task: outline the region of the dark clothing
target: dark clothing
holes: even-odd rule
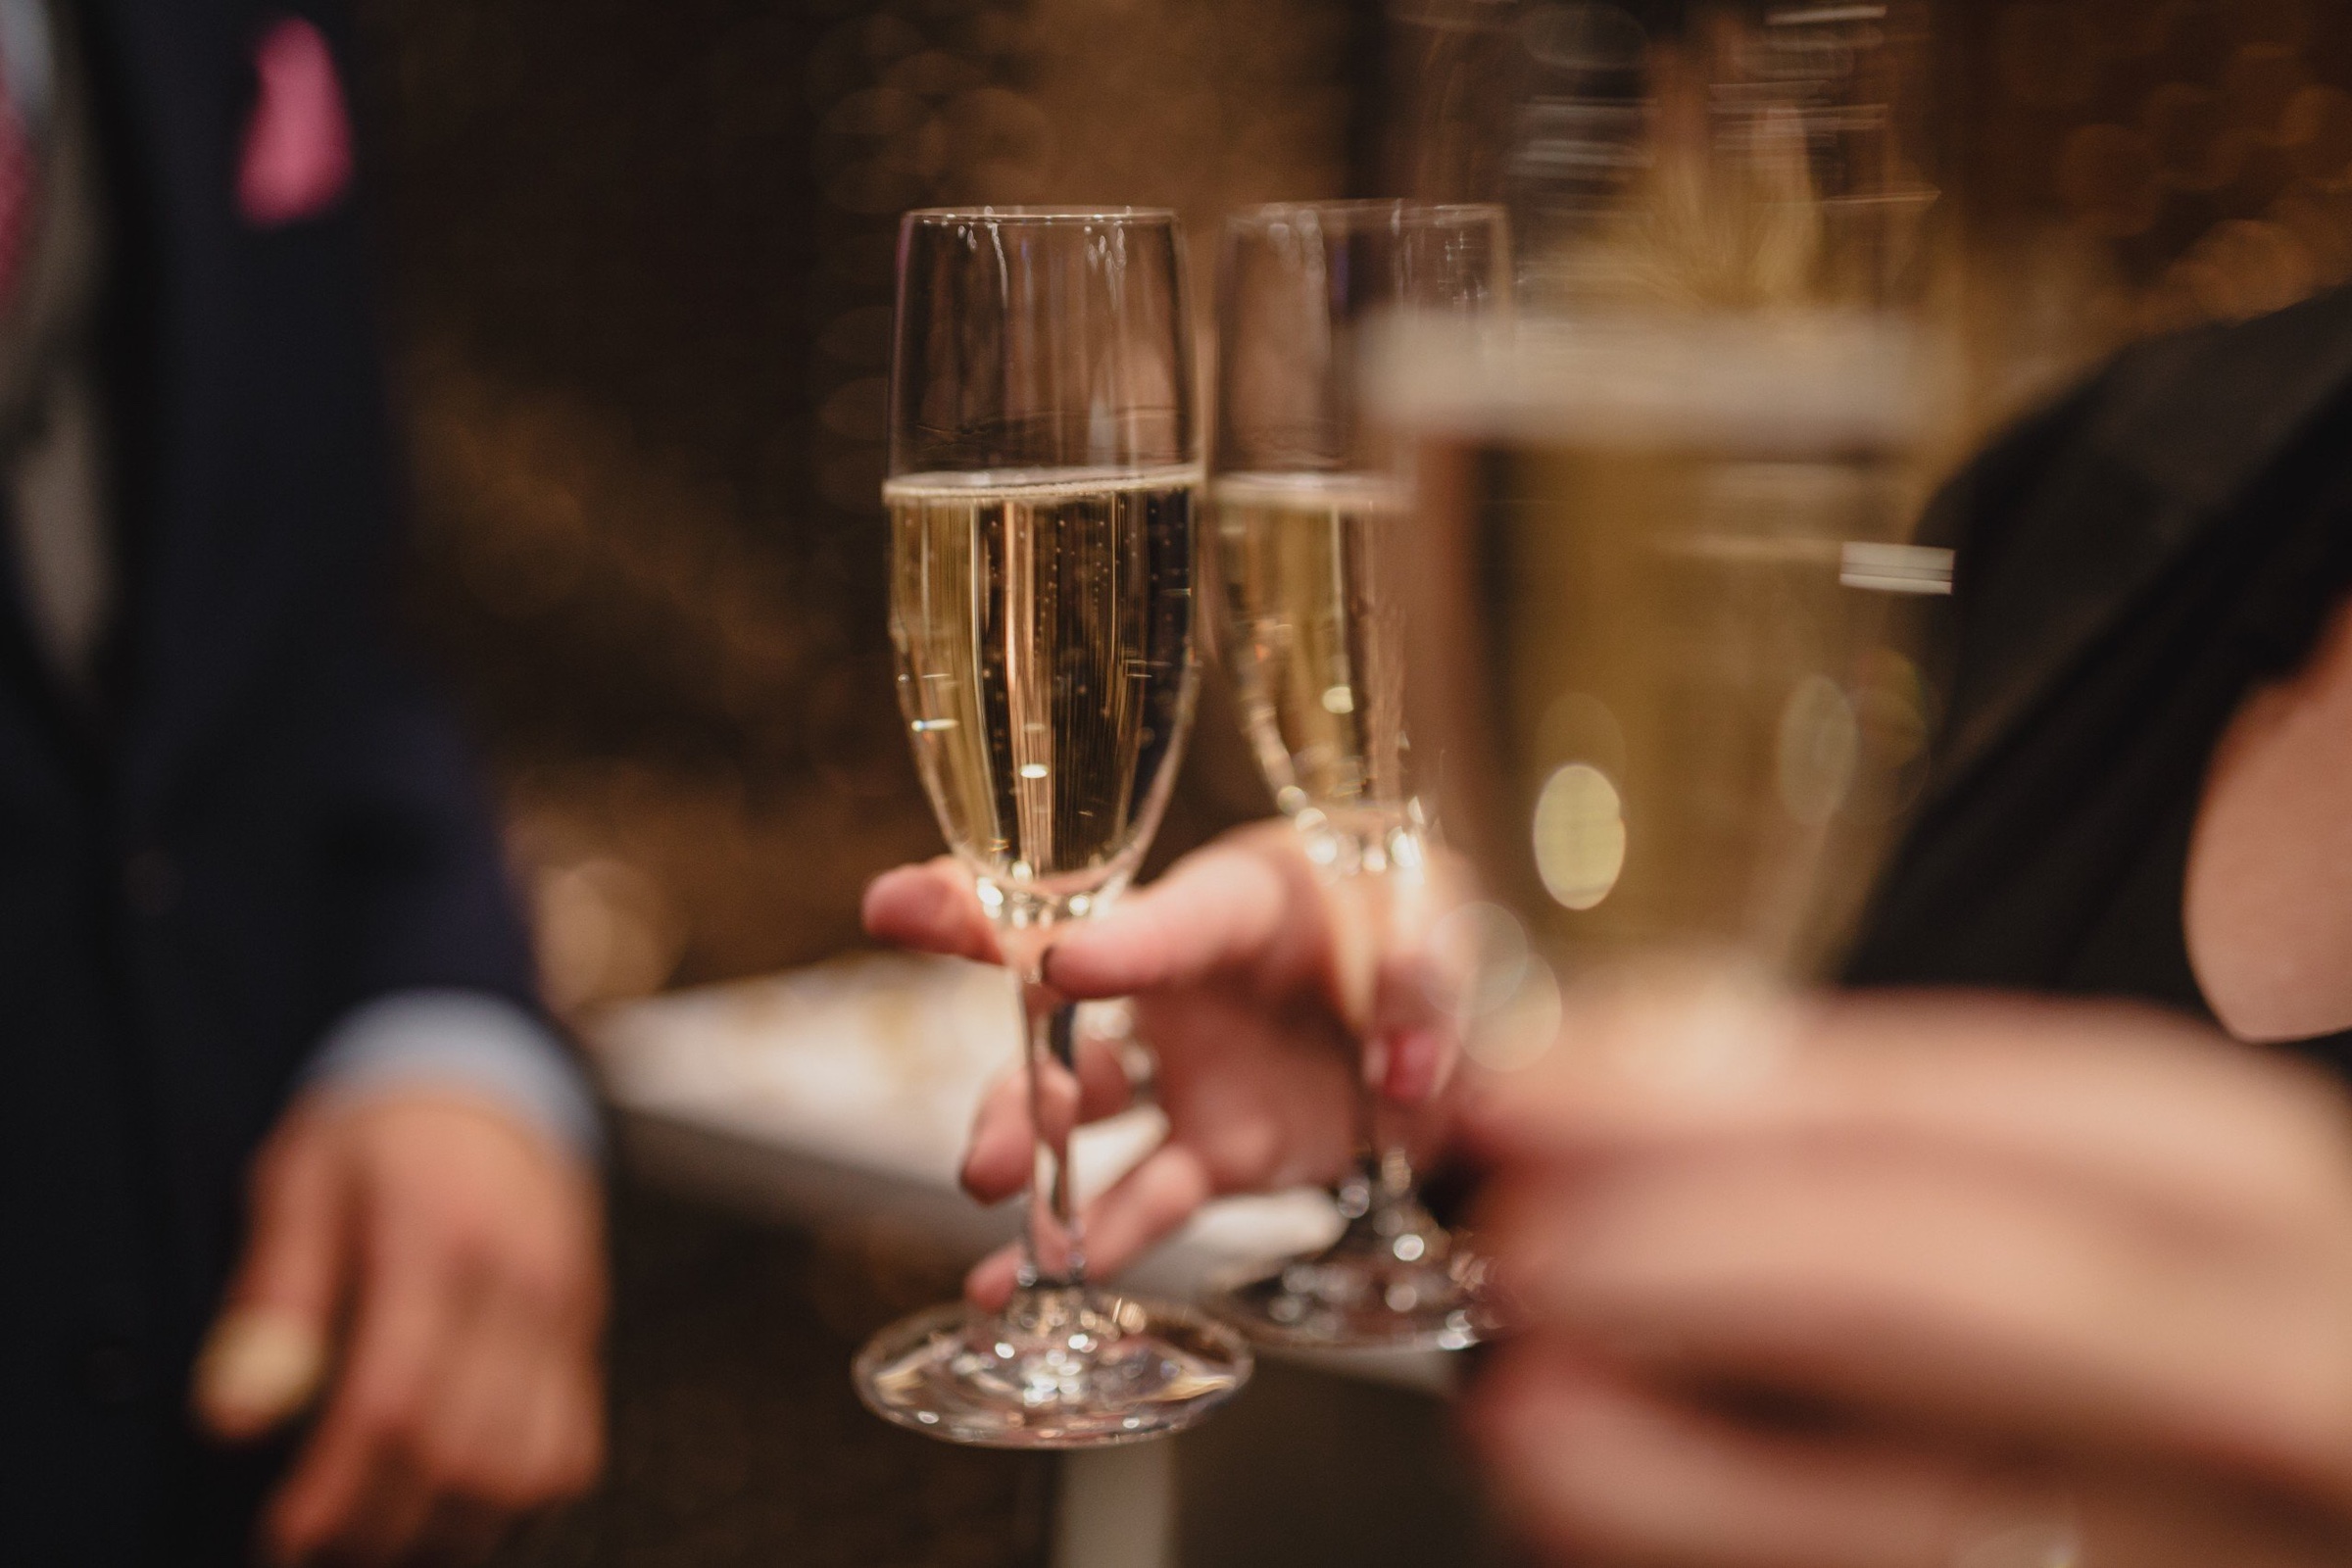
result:
[[[2352,578],[2352,290],[2243,325],[2210,329],[2133,349],[2058,406],[2031,419],[1979,459],[1936,504],[1926,532],[1957,550],[1945,722],[1922,811],[1885,880],[1848,976],[1857,983],[1980,985],[2147,999],[2210,1017],[2187,956],[2180,912],[2187,849],[2212,751],[2251,686],[2301,664]],[[2312,1043],[2311,1053],[2345,1065],[2343,1040]]]
[[[124,641],[103,713],[69,699],[42,668],[11,582],[0,612],[0,1563],[32,1564],[242,1561],[247,1493],[225,1486],[185,1428],[187,1365],[235,1253],[245,1166],[322,1030],[360,1002],[411,987],[484,990],[531,1005],[530,962],[487,813],[450,721],[392,652],[380,616],[394,490],[359,223],[350,206],[270,229],[247,224],[235,199],[241,132],[257,94],[252,51],[266,22],[314,8],[223,0],[90,0],[81,8],[117,259],[105,324]]]

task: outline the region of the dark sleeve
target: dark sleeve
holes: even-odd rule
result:
[[[350,648],[324,762],[330,874],[340,885],[330,904],[345,911],[347,969],[338,988],[343,1006],[405,990],[470,990],[494,994],[535,1011],[538,1006],[533,959],[480,769],[452,714],[416,666],[381,634]]]
[[[412,507],[398,415],[388,396],[376,271],[384,247],[363,200],[314,225],[315,238],[289,232],[254,242],[303,259],[300,288],[319,290],[332,331],[285,350],[289,361],[317,353],[321,402],[349,399],[348,426],[330,426],[318,445],[349,454],[339,470],[318,477],[319,487],[348,486],[337,500],[359,520],[339,590],[320,593],[311,635],[327,668],[318,693],[324,722],[318,777],[326,827],[327,907],[341,926],[333,1014],[391,992],[464,989],[493,994],[538,1012],[535,967],[483,768],[412,633],[397,591],[408,564],[407,525]],[[348,79],[358,79],[347,4],[313,0],[303,6],[333,40]],[[303,413],[283,408],[265,417],[281,429],[295,425]],[[280,460],[285,466],[316,465],[308,456]],[[271,309],[286,311],[289,280]],[[363,144],[362,172],[374,162]]]
[[[2013,612],[2002,587],[2013,572],[2013,555],[2033,543],[2024,531],[2052,479],[2081,451],[2101,388],[2095,379],[2020,420],[1976,456],[1934,499],[1921,524],[1920,540],[1954,551],[1954,587],[1948,610],[1934,626],[1923,660],[1936,706],[1929,770],[1916,817],[1888,857],[1849,956],[1843,979],[1855,985],[1933,983],[1959,978],[1942,967],[1942,942],[1959,910],[1951,895],[1955,856],[1973,863],[1984,847],[1947,820],[1950,754],[1953,736],[1971,731],[2011,677],[2006,664],[2016,647],[2002,628]]]
[[[1954,574],[1950,615],[1937,627],[1929,657],[1943,705],[1937,726],[1939,737],[1959,727],[1972,697],[1993,684],[1986,662],[1999,660],[2002,641],[1989,622],[2001,612],[1985,587],[2002,576],[2033,500],[2080,445],[2099,396],[2099,381],[2080,386],[2007,428],[1967,464],[1932,500],[1919,530],[1919,542],[1954,551]]]
[[[2213,746],[2258,673],[2299,661],[2346,570],[2344,410],[2352,369],[2352,301],[2334,296],[2242,328],[2210,329],[2131,349],[2085,388],[1997,442],[1937,503],[1932,527],[1957,551],[1951,633],[1936,684],[1947,697],[1919,811],[1879,886],[1846,975],[1858,983],[1990,986],[2146,999],[2201,1008],[2179,924],[2185,844]]]

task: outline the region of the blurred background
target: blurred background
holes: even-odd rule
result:
[[[1220,215],[1251,201],[1355,194],[1506,198],[1537,227],[1591,143],[1573,86],[1589,41],[1668,3],[1615,7],[1481,0],[360,0],[363,135],[376,204],[384,307],[417,488],[411,600],[418,628],[458,688],[502,788],[553,1000],[578,1020],[649,994],[771,973],[856,949],[858,895],[878,869],[936,850],[891,691],[877,502],[896,216],[910,205],[1032,201],[1169,204],[1191,224],[1201,292]],[[2352,274],[2352,10],[2328,0],[1949,0],[1845,9],[1932,35],[1934,71],[1902,107],[1925,123],[1944,295],[1965,350],[1965,429],[1980,434],[2132,337],[2271,310]],[[515,1562],[1014,1565],[1049,1559],[1057,1479],[1046,1461],[950,1450],[891,1432],[856,1408],[845,1365],[867,1329],[953,1287],[954,1263],[868,1228],[811,1229],[620,1173],[615,1464],[604,1494],[516,1547]],[[1156,861],[1267,808],[1214,681]],[[1437,1424],[1349,1393],[1319,1416],[1406,1471],[1443,1464]],[[1346,1561],[1440,1561],[1462,1516],[1436,1504],[1373,1522]],[[1200,1451],[1220,1495],[1250,1507],[1249,1416],[1235,1414],[1236,1447]],[[1281,1400],[1285,1373],[1250,1397]]]

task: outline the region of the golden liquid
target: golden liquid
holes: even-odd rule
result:
[[[1377,476],[1300,473],[1228,475],[1211,485],[1227,609],[1224,644],[1244,723],[1279,806],[1289,814],[1316,810],[1344,831],[1377,834],[1403,821],[1407,804],[1400,610],[1389,579],[1404,500],[1396,483]]]
[[[1936,558],[1895,553],[1896,566],[1858,569],[1908,524],[1909,474],[1892,461],[1872,455],[1711,449],[1703,443],[1585,443],[1517,439],[1441,441],[1423,455],[1436,533],[1446,542],[1434,555],[1430,701],[1414,714],[1444,745],[1447,819],[1550,951],[1575,965],[1630,949],[1691,948],[1737,953],[1783,973],[1816,972],[1835,957],[1898,815],[1921,781],[1928,719],[1926,692],[1911,652]]]
[[[1129,877],[1166,801],[1190,716],[1196,683],[1195,612],[1197,470],[1173,468],[1135,473],[917,475],[885,485],[892,529],[892,629],[900,664],[900,696],[922,775],[952,849],[999,885],[1061,896],[1094,891]]]

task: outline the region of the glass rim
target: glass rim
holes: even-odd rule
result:
[[[1179,217],[1175,209],[1163,207],[1009,204],[910,209],[902,216],[906,225],[962,222],[1003,222],[1022,224],[1102,223],[1141,226],[1175,222]]]
[[[1228,215],[1225,225],[1230,233],[1258,232],[1297,219],[1311,217],[1324,226],[1356,232],[1373,225],[1420,228],[1494,223],[1507,221],[1507,208],[1498,203],[1432,203],[1400,198],[1357,198],[1349,199],[1284,201],[1247,206]]]

